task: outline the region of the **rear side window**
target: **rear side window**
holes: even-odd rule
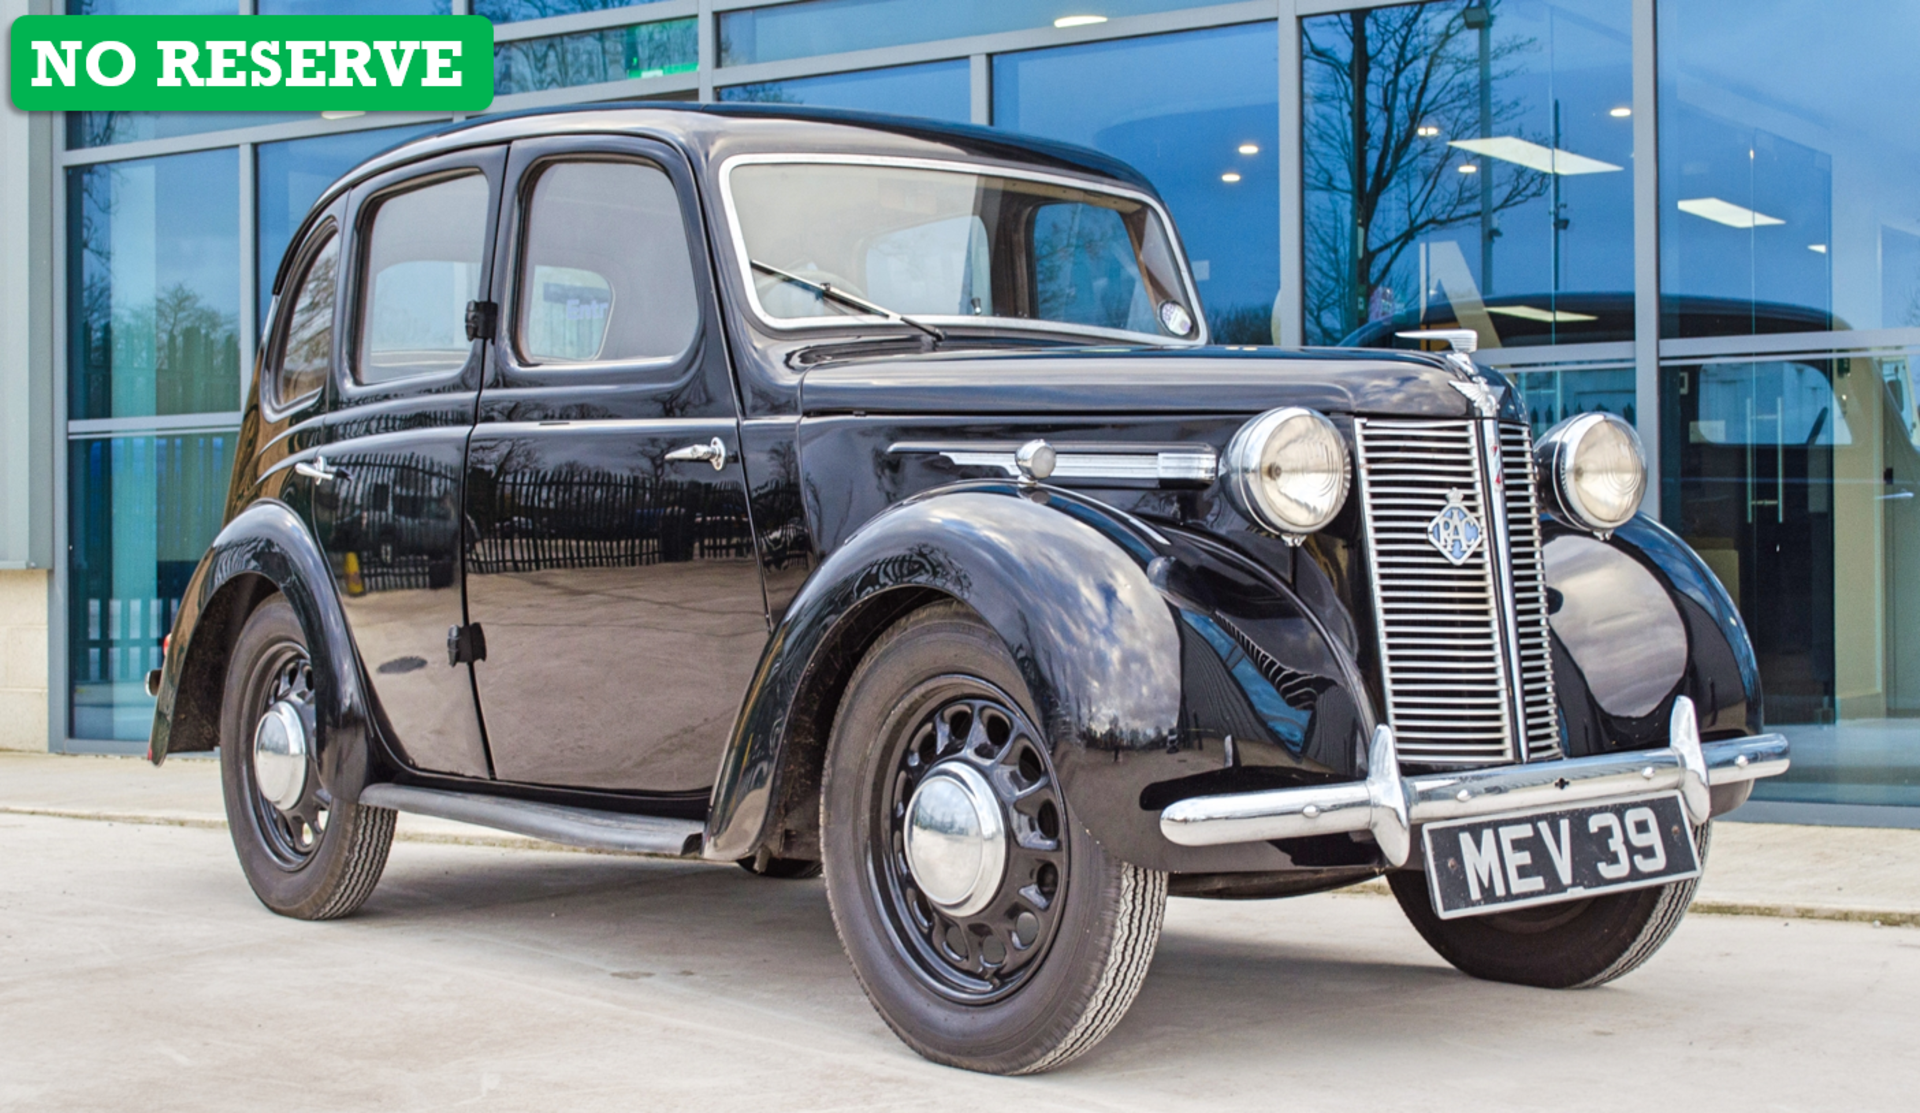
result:
[[[645,360],[681,355],[693,340],[698,324],[691,258],[681,210],[671,179],[658,168],[630,161],[555,162],[539,174],[528,205],[517,342],[522,357],[533,362],[608,362]]]
[[[276,406],[286,407],[320,389],[326,380],[331,364],[339,240],[330,230],[322,247],[313,254],[299,280],[289,313],[280,357],[271,395]]]
[[[489,203],[489,187],[484,175],[471,174],[389,196],[378,203],[368,239],[366,281],[359,335],[360,348],[356,371],[360,382],[372,383],[457,370],[467,362],[472,346],[465,333],[465,306],[478,296]]]

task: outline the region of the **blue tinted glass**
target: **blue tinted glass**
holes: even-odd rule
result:
[[[728,87],[717,90],[720,101],[810,105],[926,117],[964,123],[971,117],[970,66],[966,59]]]
[[[1215,0],[1013,0],[973,0],[964,4],[945,0],[814,0],[810,2],[725,12],[719,16],[720,66],[740,65],[1022,29],[1056,26],[1076,18],[1103,23],[1106,18],[1203,6]]]
[[[1275,152],[1279,128],[1276,24],[1257,24],[1003,55],[993,60],[995,126],[1096,148],[1133,164],[1150,179],[1166,201],[1183,240],[1215,340],[1232,343],[1272,343],[1272,311],[1279,284],[1279,193]]]
[[[240,291],[238,154],[233,148],[96,165],[68,170],[68,291],[70,416],[77,419],[230,411],[240,408],[237,326]]]
[[[607,10],[657,2],[657,0],[473,0],[469,10],[496,23],[535,19],[581,12]]]
[[[1920,8],[1903,0],[1864,0],[1847,6],[1845,18],[1821,18],[1815,9],[1786,0],[1664,0],[1659,7],[1660,159],[1663,336],[1675,336],[1920,327],[1920,207],[1914,203],[1914,183],[1920,180],[1920,131],[1914,125],[1914,105],[1920,104],[1920,72],[1912,65],[1912,44],[1920,40]]]
[[[359,131],[261,145],[256,148],[256,169],[258,305],[264,310],[270,301],[272,283],[290,238],[326,187],[355,165],[387,149],[444,125],[429,124],[407,127]]]
[[[451,13],[449,0],[256,0],[256,13],[263,15],[443,15]]]
[[[121,143],[182,136],[312,118],[311,113],[187,112],[90,111],[66,113],[67,146],[71,150]]]
[[[1390,344],[1400,328],[1457,324],[1477,330],[1481,347],[1631,339],[1633,323],[1630,0],[1507,0],[1483,8],[1433,2],[1302,19],[1306,336],[1310,343]],[[1365,73],[1362,97],[1354,93],[1354,73]]]
[[[238,6],[231,0],[67,0],[66,13],[70,15],[140,15],[235,14]]]
[[[499,43],[496,47],[495,92],[496,96],[690,72],[698,68],[697,19],[689,18],[620,28]]]
[[[189,575],[222,524],[234,442],[232,432],[74,440],[69,447],[70,516],[69,617],[72,736],[83,739],[144,739],[149,732],[155,702],[144,693],[145,672],[161,664],[160,640],[169,632]]]
[[[1156,330],[1151,299],[1139,275],[1138,261],[1123,218],[1114,210],[1081,203],[1059,203],[1039,208],[1033,218],[1032,245],[1040,319],[1151,333]]]

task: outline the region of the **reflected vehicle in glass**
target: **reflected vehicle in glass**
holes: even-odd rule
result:
[[[1733,603],[1702,558],[1638,510],[1646,469],[1631,425],[1582,414],[1534,441],[1512,384],[1460,353],[1214,347],[1177,234],[1150,184],[1095,152],[971,129],[844,114],[725,107],[582,110],[461,126],[369,160],[327,191],[291,241],[242,428],[225,526],[192,576],[156,691],[151,757],[218,748],[232,833],[246,878],[274,912],[315,920],[352,913],[378,883],[398,810],[466,820],[582,847],[731,861],[764,878],[823,876],[836,924],[862,987],[895,1033],[929,1059],[1003,1074],[1047,1070],[1089,1049],[1120,1020],[1150,965],[1167,896],[1282,898],[1384,876],[1413,924],[1446,959],[1475,976],[1552,988],[1601,984],[1638,966],[1675,930],[1704,863],[1710,822],[1787,764],[1785,740],[1761,732],[1758,669]]]

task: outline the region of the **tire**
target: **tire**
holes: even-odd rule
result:
[[[305,635],[286,598],[274,594],[251,613],[234,645],[223,692],[219,752],[228,825],[244,875],[260,901],[277,914],[308,920],[338,919],[355,911],[372,893],[385,867],[394,830],[394,811],[339,801],[324,783],[308,743],[298,798],[284,808],[271,801],[260,785],[254,749],[262,719],[275,704],[285,702],[301,717],[308,740],[313,737],[315,695]]]
[[[850,680],[832,729],[820,804],[825,883],[837,931],[864,992],[888,1026],[915,1051],[934,1062],[992,1074],[1029,1074],[1058,1067],[1094,1047],[1125,1016],[1151,963],[1165,910],[1167,875],[1115,860],[1075,821],[1057,782],[1020,673],[997,635],[964,607],[944,603],[914,612],[882,636],[864,657]],[[995,787],[1009,837],[998,884],[978,886],[981,911],[937,907],[916,886],[901,834],[910,790],[952,762],[972,760]]]
[[[1486,980],[1553,989],[1595,988],[1633,971],[1648,960],[1673,934],[1693,899],[1698,879],[1507,913],[1442,921],[1433,911],[1425,875],[1416,869],[1389,873],[1389,884],[1406,917],[1434,950],[1463,973]],[[1711,823],[1695,829],[1701,864],[1705,865],[1710,839]]]

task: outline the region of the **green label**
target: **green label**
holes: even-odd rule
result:
[[[11,92],[13,107],[25,111],[481,111],[493,100],[493,24],[481,16],[101,16],[22,16],[11,24]]]

